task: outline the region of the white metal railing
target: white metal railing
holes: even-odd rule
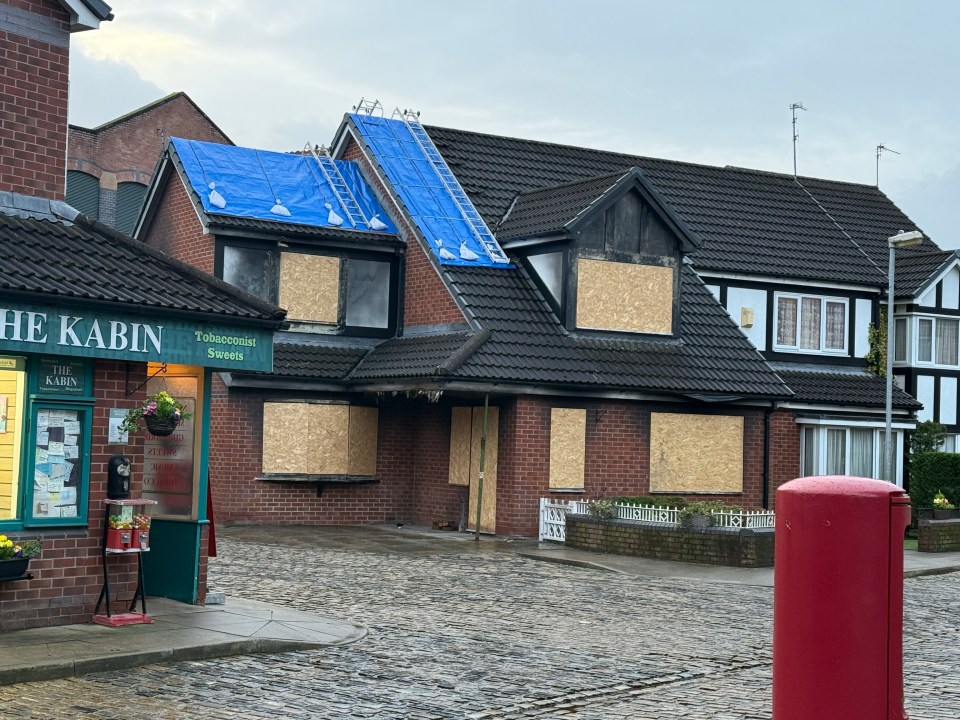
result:
[[[614,507],[615,512],[614,517],[618,519],[639,521],[666,524],[676,524],[678,521],[679,508],[675,508],[646,505],[629,505],[615,504]]]
[[[565,521],[567,513],[587,514],[589,504],[587,500],[558,501],[547,498],[540,498],[540,506],[539,541],[565,542]],[[680,508],[675,508],[646,505],[632,505],[614,504],[614,517],[618,519],[665,524],[679,524]],[[718,527],[750,529],[775,527],[775,512],[762,511],[712,512],[712,521],[714,526]]]
[[[712,512],[714,526],[724,527],[754,529],[755,528],[775,528],[775,513],[771,511],[743,511],[741,512]]]

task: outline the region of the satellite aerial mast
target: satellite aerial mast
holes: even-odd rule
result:
[[[807,111],[802,102],[792,103],[790,107],[792,114],[792,121],[793,133],[792,137],[793,147],[793,167],[794,177],[797,177],[797,155],[796,153],[797,141],[799,137],[797,130],[797,118],[796,113],[797,109]]]

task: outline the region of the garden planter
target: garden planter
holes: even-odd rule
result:
[[[0,580],[7,580],[20,578],[26,574],[29,564],[30,558],[14,558],[0,561]]]
[[[933,508],[933,516],[935,520],[945,520],[953,518],[954,511],[950,509],[943,509]]]
[[[697,514],[695,515],[691,515],[687,520],[687,527],[692,530],[700,531],[705,530],[713,524],[712,516]]]

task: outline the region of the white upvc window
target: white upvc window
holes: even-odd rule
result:
[[[909,339],[908,334],[908,319],[904,317],[898,317],[894,319],[894,361],[899,362],[908,362],[908,343]]]
[[[776,310],[774,334],[774,348],[779,350],[816,353],[847,354],[848,300],[844,298],[827,297],[782,293],[775,293]]]
[[[931,317],[921,316],[916,318],[916,363],[921,364],[929,364],[950,367],[957,367],[960,363],[960,320],[953,318]]]
[[[849,427],[824,425],[801,425],[801,472],[802,476],[843,475],[883,479],[885,458],[884,451],[886,429],[866,426]],[[900,449],[901,433],[895,430],[892,434],[896,484],[902,485],[902,466]]]

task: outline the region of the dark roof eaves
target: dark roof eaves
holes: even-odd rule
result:
[[[236,318],[245,322],[257,320],[280,328],[284,323],[286,310],[264,301],[233,286],[216,277],[209,275],[182,261],[144,243],[134,239],[100,222],[79,213],[73,221],[75,225],[90,232],[109,237],[113,241],[127,245],[139,253],[145,254],[158,261],[171,266],[180,273],[187,275],[192,279],[211,285],[219,291],[229,295],[234,299],[247,304],[265,317],[257,318]]]
[[[895,292],[893,298],[902,297],[906,297],[913,299],[923,295],[930,287],[940,280],[941,276],[948,270],[950,265],[960,262],[960,250],[955,250],[951,251],[939,251],[940,253],[947,252],[948,254],[943,261],[934,271],[929,274],[924,282],[919,286],[909,291],[910,295],[905,295]],[[928,254],[936,254],[932,252]]]

